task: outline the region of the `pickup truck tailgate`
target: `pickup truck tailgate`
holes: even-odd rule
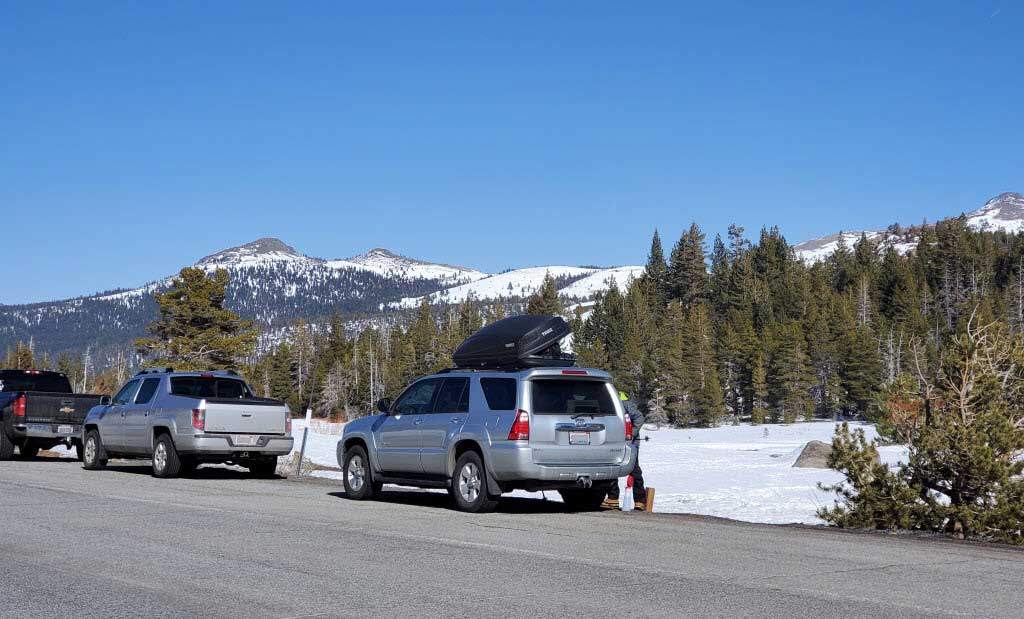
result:
[[[26,423],[46,423],[81,424],[91,408],[99,404],[100,396],[87,394],[64,394],[37,392],[25,392],[26,408]]]
[[[253,400],[228,400],[206,399],[205,432],[243,434],[285,434],[288,411],[287,407],[279,403]]]

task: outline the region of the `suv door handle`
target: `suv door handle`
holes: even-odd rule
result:
[[[424,422],[424,420],[422,419],[418,419],[413,422],[413,425],[418,426],[423,424]]]
[[[458,417],[452,417],[451,420],[452,423],[457,423],[462,421],[462,418]]]

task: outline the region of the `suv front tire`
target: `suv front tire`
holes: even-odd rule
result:
[[[347,450],[344,458],[343,475],[345,491],[348,498],[355,500],[365,500],[374,498],[381,492],[382,484],[373,480],[370,464],[365,448],[360,445],[355,445]]]

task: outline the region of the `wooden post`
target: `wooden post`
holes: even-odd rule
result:
[[[653,512],[655,496],[655,488],[651,487],[646,488],[646,500],[643,506],[643,511],[648,512]]]

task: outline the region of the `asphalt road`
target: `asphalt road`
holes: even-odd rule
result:
[[[1024,615],[1024,552],[1003,547],[803,528],[753,525],[695,517],[620,513],[566,514],[555,503],[520,499],[504,501],[496,514],[467,515],[448,509],[445,494],[387,490],[381,502],[359,503],[347,500],[334,483],[250,479],[229,470],[201,469],[192,479],[153,479],[144,466],[124,466],[103,472],[86,472],[70,461],[0,462],[0,618],[214,617],[219,618],[378,617],[629,617],[930,618],[955,617],[1018,618]]]

